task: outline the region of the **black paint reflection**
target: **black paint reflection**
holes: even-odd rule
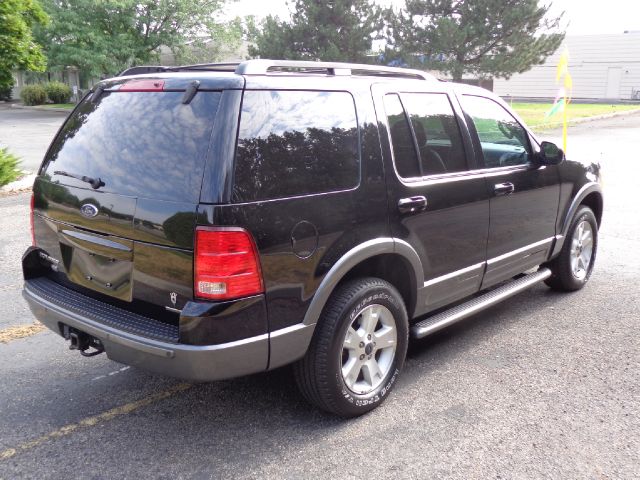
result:
[[[98,104],[86,102],[80,106],[66,124],[51,148],[43,171],[62,184],[86,187],[82,182],[68,177],[60,177],[53,174],[53,170],[64,170],[72,173],[101,178],[107,184],[100,190],[120,194],[195,203],[198,199],[208,143],[220,96],[217,92],[199,92],[189,105],[181,104],[182,92],[113,92],[103,94]]]
[[[239,202],[260,200],[347,189],[357,186],[359,180],[359,160],[358,137],[355,109],[347,106],[354,103],[349,93],[341,92],[247,91],[243,103],[235,169],[234,200]]]

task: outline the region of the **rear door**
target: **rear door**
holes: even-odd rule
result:
[[[458,105],[452,101],[445,86],[413,82],[399,88],[391,85],[374,85],[373,90],[382,138],[392,234],[410,244],[419,254],[424,269],[425,283],[419,287],[417,314],[422,314],[474,293],[479,289],[483,275],[489,218],[488,196],[483,175],[475,173],[474,150]]]
[[[547,258],[555,236],[555,227],[559,198],[559,179],[557,166],[540,166],[533,162],[534,146],[527,131],[503,105],[488,97],[464,94],[459,96],[480,155],[478,160],[486,170],[487,188],[490,197],[490,214],[491,218],[487,251],[487,267],[483,283],[485,288],[512,277],[544,262]]]
[[[34,187],[35,218],[34,225],[37,245],[46,251],[60,281],[127,302],[137,300],[178,309],[192,296],[192,261],[193,233],[203,174],[213,124],[221,95],[220,91],[199,91],[189,103],[183,103],[184,91],[166,91],[167,84],[153,91],[124,88],[125,83],[107,88],[99,97],[85,99],[69,118],[50,147]],[[94,189],[88,179],[101,183]]]

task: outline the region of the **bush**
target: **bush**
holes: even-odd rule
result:
[[[28,85],[22,88],[20,95],[22,100],[24,104],[29,106],[36,105],[40,105],[45,103],[47,99],[47,94],[43,86],[39,84],[33,85]]]
[[[12,96],[12,85],[4,85],[0,84],[0,101],[7,101],[11,100]]]
[[[21,172],[18,168],[19,158],[9,152],[7,148],[0,148],[0,187],[6,185],[6,184],[15,180],[19,177]]]
[[[10,72],[5,69],[0,69],[0,101],[6,101],[11,100],[12,94],[12,88],[14,85],[14,81],[13,77]]]
[[[72,93],[71,88],[66,84],[61,82],[54,81],[44,84],[44,88],[46,92],[47,96],[52,103],[58,104],[69,103]]]

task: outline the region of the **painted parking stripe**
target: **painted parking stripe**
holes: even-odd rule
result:
[[[141,408],[155,403],[191,388],[192,384],[186,383],[180,383],[166,390],[146,397],[136,401],[119,406],[97,415],[85,418],[76,423],[70,424],[53,431],[34,440],[21,444],[14,448],[10,448],[6,449],[0,453],[0,461],[9,459],[20,453],[37,447],[47,442],[70,434],[80,429],[97,425],[97,424],[109,421],[119,416],[125,415]]]
[[[129,365],[116,370],[111,372],[107,374],[100,375],[93,378],[90,380],[93,381],[100,380],[123,372],[130,369]]]

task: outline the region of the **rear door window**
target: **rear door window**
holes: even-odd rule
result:
[[[464,171],[468,169],[465,152],[459,127],[451,104],[446,93],[402,93],[402,100],[409,114],[419,150],[423,176]]]
[[[243,97],[235,165],[233,200],[239,202],[264,200],[351,189],[358,185],[360,178],[359,141],[355,105],[352,96],[346,92],[286,91],[246,91]]]
[[[101,179],[105,184],[100,191],[179,202],[198,203],[205,161],[213,124],[221,93],[204,91],[197,93],[189,104],[182,104],[183,92],[104,92],[97,104],[85,100],[70,117],[53,143],[42,169],[43,175],[62,184],[91,189],[87,183],[54,173],[60,171]]]

